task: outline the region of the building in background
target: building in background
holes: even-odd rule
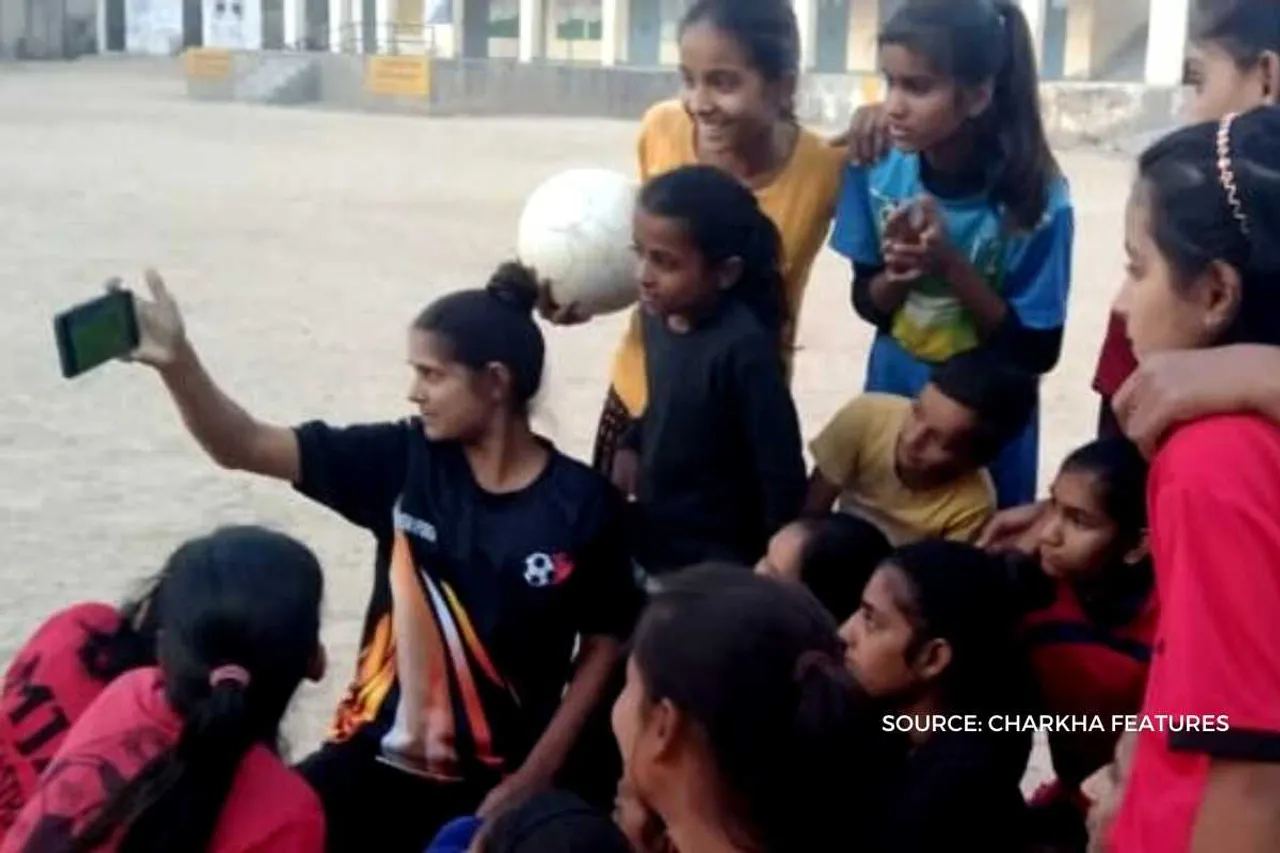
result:
[[[197,45],[258,49],[298,49],[377,53],[419,53],[447,57],[516,59],[525,62],[563,62],[650,67],[676,64],[676,24],[691,0],[0,0],[0,56],[57,56],[96,51],[166,53]],[[1042,71],[1046,79],[1109,80],[1175,85],[1180,81],[1191,0],[1020,0],[1040,42]],[[876,33],[880,25],[904,0],[793,0],[801,24],[805,72],[827,74],[875,71]]]

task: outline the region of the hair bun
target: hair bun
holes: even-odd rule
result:
[[[487,293],[500,302],[524,314],[532,314],[539,296],[539,284],[535,270],[516,261],[509,261],[500,265],[491,276],[485,288]]]

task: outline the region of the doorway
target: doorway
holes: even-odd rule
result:
[[[329,49],[330,32],[329,5],[329,0],[305,0],[304,15],[304,30],[302,34],[302,49],[310,51],[325,51]]]
[[[183,48],[201,47],[203,43],[203,0],[183,0],[182,7],[183,41]],[[107,0],[109,9],[111,0]]]
[[[125,0],[105,0],[105,50],[111,52],[123,52],[126,48]]]

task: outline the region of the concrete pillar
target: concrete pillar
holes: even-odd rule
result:
[[[352,13],[350,0],[328,0],[329,14],[329,52],[344,52],[344,42],[350,40],[352,36]]]
[[[545,57],[545,0],[519,0],[518,35],[518,57],[521,62],[528,62]]]
[[[814,69],[816,62],[817,28],[817,0],[792,0],[798,23],[801,46],[801,70],[806,71]]]
[[[880,26],[880,0],[852,0],[848,25],[847,60],[846,66],[850,72],[863,72],[878,73],[878,42]]]
[[[1065,77],[1089,78],[1093,70],[1095,17],[1097,0],[1070,0],[1068,7],[1063,73]],[[1165,0],[1150,0],[1154,2],[1165,2]]]
[[[625,63],[628,57],[629,11],[629,0],[602,0],[601,17],[602,32],[601,37],[601,63],[606,66],[611,66]]]
[[[96,30],[96,38],[97,54],[103,54],[107,52],[107,4],[106,0],[96,0],[96,14],[95,18]],[[3,53],[4,45],[2,39],[0,39],[0,53]],[[0,38],[4,34],[0,32]]]
[[[393,52],[394,46],[394,39],[393,24],[394,20],[393,7],[395,0],[376,0],[375,7],[375,13],[376,41],[379,53],[386,53]]]
[[[305,4],[304,0],[282,0],[283,30],[283,39],[286,49],[291,49],[299,45],[304,31],[303,17]]]
[[[1149,11],[1149,26],[1145,72],[1145,81],[1148,85],[1177,86],[1182,82],[1189,26],[1190,0],[1150,0]]]
[[[1027,20],[1036,54],[1037,67],[1042,70],[1043,64],[1045,37],[1045,24],[1047,9],[1047,0],[1019,0],[1019,4]]]

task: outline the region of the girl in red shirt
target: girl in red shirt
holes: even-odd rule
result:
[[[322,574],[315,556],[303,545],[283,535],[258,528],[227,528],[181,546],[169,560],[159,595],[158,667],[137,668],[113,681],[76,722],[0,849],[7,853],[49,851],[184,851],[318,853],[324,849],[324,819],[318,797],[298,774],[286,766],[276,752],[281,719],[302,679],[322,676],[324,656],[319,637]]]
[[[1076,450],[1066,459],[1050,490],[1047,513],[1030,544],[1036,558],[1024,565],[1032,585],[1040,587],[1044,604],[1027,615],[1022,624],[1044,708],[1049,714],[1102,719],[1105,731],[1053,731],[1048,737],[1057,780],[1042,787],[1032,799],[1033,828],[1038,839],[1068,849],[1083,849],[1087,805],[1080,791],[1081,782],[1110,761],[1120,730],[1113,725],[1113,717],[1136,714],[1142,702],[1157,623],[1152,574],[1147,548],[1145,492],[1147,466],[1136,447],[1120,437],[1095,441]]]
[[[1124,853],[1275,849],[1280,814],[1280,426],[1254,415],[1199,417],[1174,429],[1155,452],[1147,489],[1151,548],[1161,615],[1130,775],[1110,839],[1110,849]],[[1280,108],[1266,107],[1177,131],[1143,153],[1126,212],[1127,276],[1117,305],[1140,363],[1170,353],[1208,350],[1230,344],[1280,345],[1280,147]]]
[[[155,664],[155,635],[158,616],[154,601],[160,575],[146,582],[136,597],[119,607],[100,602],[82,602],[55,613],[34,632],[9,664],[0,693],[0,808],[0,842],[4,837],[36,785],[38,778],[62,744],[73,724],[113,679],[129,670]]]

